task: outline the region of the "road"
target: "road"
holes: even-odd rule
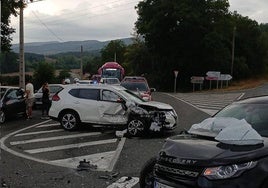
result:
[[[57,122],[40,120],[41,114],[38,110],[34,112],[34,118],[28,121],[20,118],[12,120],[1,126],[1,147],[0,174],[2,187],[88,187],[101,188],[112,187],[112,183],[123,177],[127,177],[135,184],[141,168],[148,159],[157,154],[164,142],[165,138],[179,133],[181,130],[188,129],[192,124],[197,123],[208,117],[217,110],[215,106],[219,108],[237,99],[262,93],[268,91],[266,87],[261,87],[254,90],[233,92],[232,94],[220,93],[211,93],[207,94],[191,93],[187,94],[177,93],[165,93],[157,92],[153,94],[154,100],[168,103],[174,107],[179,117],[179,125],[175,131],[162,136],[157,136],[142,138],[117,138],[114,131],[108,130],[84,128],[78,132],[69,132],[63,131]],[[83,158],[90,159],[92,166],[91,170],[83,171],[76,169]],[[137,183],[134,187],[138,187]],[[95,169],[96,165],[99,168]]]

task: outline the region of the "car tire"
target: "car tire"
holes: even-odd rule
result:
[[[65,112],[61,113],[60,118],[60,122],[62,127],[66,130],[70,131],[77,130],[79,126],[80,122],[79,116],[75,112],[71,111],[63,111]]]
[[[153,170],[155,163],[156,165],[157,157],[153,157],[147,161],[142,168],[142,171],[141,169],[139,180],[140,188],[153,188],[154,186],[154,177]]]
[[[131,118],[128,123],[127,126],[127,132],[129,136],[140,136],[144,134],[145,130],[145,124],[144,120],[143,120],[140,118]]]
[[[0,111],[0,124],[4,123],[6,119],[6,116],[4,111]]]

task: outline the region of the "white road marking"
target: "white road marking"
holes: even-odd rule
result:
[[[33,154],[38,153],[53,151],[68,149],[73,148],[79,148],[87,146],[99,145],[104,144],[114,143],[118,140],[116,139],[110,139],[106,140],[102,140],[90,142],[86,142],[82,143],[73,144],[58,146],[43,148],[34,149],[28,150],[24,150],[25,152]]]
[[[121,178],[107,187],[108,188],[130,188],[134,186],[139,182],[139,178],[137,177],[121,177]]]
[[[59,123],[54,123],[52,124],[46,124],[35,127],[38,128],[49,127],[53,126],[59,126],[61,124]],[[51,121],[51,120],[50,119],[50,121]]]
[[[97,165],[97,169],[95,170],[102,171],[106,171],[110,172],[112,171],[117,160],[121,152],[126,139],[127,138],[122,138],[119,143],[117,149],[114,151],[105,152],[82,156],[70,158],[55,160],[50,161],[50,163],[61,166],[63,166],[71,168],[77,168],[77,167],[79,164],[79,162],[84,160],[85,159],[86,161],[90,161],[90,164],[95,165]]]
[[[51,137],[36,139],[26,140],[10,142],[10,145],[16,145],[32,143],[39,142],[49,141],[56,140],[72,138],[82,137],[85,136],[90,136],[99,135],[102,133],[98,132],[93,132],[95,133],[82,133],[70,135],[62,136]]]
[[[62,129],[55,129],[55,130],[41,131],[34,132],[22,133],[14,135],[15,137],[20,136],[25,136],[29,135],[42,134],[56,132],[61,132],[65,130]]]

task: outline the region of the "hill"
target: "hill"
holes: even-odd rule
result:
[[[84,41],[77,41],[59,42],[55,41],[47,42],[25,43],[24,46],[24,52],[29,53],[41,54],[45,55],[49,55],[61,53],[72,52],[80,52],[81,50],[81,46],[83,46],[83,51],[89,51],[87,52],[94,51],[98,51],[100,50],[110,42],[110,41],[87,40],[86,40]],[[124,38],[122,39],[116,39],[122,41],[127,45],[131,44],[133,42],[131,38]],[[12,49],[15,53],[19,53],[19,44],[13,44]]]

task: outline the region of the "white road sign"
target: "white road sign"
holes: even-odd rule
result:
[[[228,81],[232,79],[232,76],[228,74],[221,74],[219,80]]]
[[[220,76],[221,73],[217,71],[209,71],[205,74],[209,77],[217,77],[219,80]]]

